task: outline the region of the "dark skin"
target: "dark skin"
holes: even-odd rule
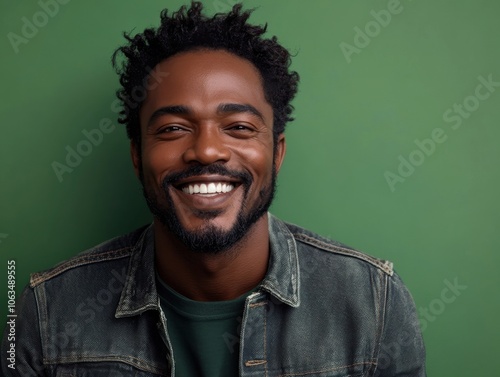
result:
[[[251,62],[223,50],[197,50],[178,54],[160,62],[157,68],[170,74],[158,84],[151,85],[140,112],[141,134],[141,159],[135,144],[131,143],[131,153],[135,171],[138,177],[141,163],[144,186],[161,196],[161,179],[167,174],[185,169],[191,164],[209,165],[215,163],[223,164],[231,170],[249,172],[254,179],[245,198],[243,187],[238,181],[215,175],[191,177],[168,187],[174,208],[182,226],[191,231],[203,231],[209,224],[224,230],[230,229],[241,211],[246,211],[259,201],[259,192],[271,184],[273,163],[277,173],[282,164],[286,148],[284,134],[279,135],[275,155],[273,155],[273,110],[265,98],[260,74]],[[229,249],[215,255],[191,251],[155,217],[154,224],[156,267],[162,279],[172,288],[188,298],[199,301],[220,301],[234,299],[254,288],[265,276],[269,259],[268,217],[266,213],[251,227],[243,238]],[[185,187],[211,183],[220,183],[235,187],[231,191],[213,194],[191,194],[181,190]],[[207,219],[199,214],[214,210],[219,215]]]

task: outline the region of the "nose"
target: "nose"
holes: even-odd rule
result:
[[[225,141],[223,132],[217,126],[202,125],[193,133],[191,143],[184,153],[183,158],[186,163],[191,163],[196,162],[204,165],[208,165],[217,162],[226,162],[229,160],[231,153],[229,147]]]

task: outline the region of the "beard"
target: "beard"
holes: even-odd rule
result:
[[[219,254],[233,247],[248,233],[250,229],[268,210],[274,197],[276,189],[276,170],[273,162],[271,182],[260,190],[257,200],[251,207],[247,207],[247,201],[250,188],[253,182],[253,178],[249,173],[230,170],[221,164],[203,165],[195,165],[179,172],[171,173],[163,178],[161,196],[146,188],[142,171],[140,171],[141,182],[143,187],[143,195],[152,214],[175,236],[189,249],[194,252],[214,255]],[[226,230],[209,223],[208,221],[220,215],[222,211],[217,210],[211,211],[196,211],[195,215],[207,221],[207,225],[192,232],[184,227],[178,217],[174,203],[169,191],[172,187],[174,182],[193,176],[203,175],[205,174],[218,174],[239,180],[244,191],[242,203],[235,222],[231,228]]]

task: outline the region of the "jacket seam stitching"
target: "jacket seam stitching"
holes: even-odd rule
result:
[[[325,242],[316,239],[307,235],[300,233],[293,233],[294,237],[298,240],[311,245],[316,246],[322,249],[333,252],[338,252],[339,254],[351,256],[369,263],[373,265],[383,271],[387,274],[393,276],[392,263],[388,262],[383,262],[376,259],[356,250],[329,244]]]
[[[263,343],[264,358],[266,361],[266,363],[264,363],[264,367],[265,377],[269,376],[268,375],[268,366],[267,359],[268,361],[267,348],[267,314],[265,310],[262,310],[264,323],[264,345]],[[266,304],[268,303],[266,300]]]
[[[388,276],[384,276],[384,289],[380,293],[383,297],[382,304],[380,308],[381,313],[380,320],[380,324],[376,340],[376,346],[374,350],[373,359],[378,360],[380,352],[382,340],[382,335],[384,331],[385,327],[386,314],[388,303],[388,298],[389,280]],[[378,365],[378,361],[376,362],[373,371],[373,376],[377,369]]]
[[[35,297],[35,301],[37,306],[38,323],[40,335],[40,342],[42,358],[42,363],[45,370],[45,355],[47,350],[46,343],[49,339],[48,334],[48,317],[46,300],[45,289],[43,285],[38,289],[32,291]]]
[[[321,373],[339,370],[355,366],[362,365],[370,365],[375,364],[374,361],[366,361],[368,362],[363,362],[355,363],[348,365],[344,366],[325,369],[307,372],[301,373],[289,373],[280,375],[280,377],[281,377],[304,376],[312,374]]]
[[[94,254],[77,257],[66,262],[59,266],[57,266],[47,272],[39,274],[32,274],[30,282],[30,287],[34,288],[41,283],[54,277],[70,269],[81,266],[94,263],[119,259],[129,256],[132,252],[129,246],[119,249],[110,251],[103,253]]]

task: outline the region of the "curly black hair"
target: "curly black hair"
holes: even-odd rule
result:
[[[111,62],[119,75],[122,88],[117,91],[117,97],[121,100],[122,108],[119,114],[118,122],[126,125],[128,137],[140,148],[140,130],[139,113],[141,105],[146,96],[145,83],[155,66],[162,61],[178,53],[199,49],[226,50],[253,63],[262,76],[265,97],[273,109],[273,132],[275,137],[284,131],[286,123],[293,120],[291,116],[294,107],[290,104],[296,93],[299,80],[297,72],[289,70],[292,55],[280,44],[275,36],[267,40],[262,37],[268,26],[257,26],[246,23],[252,11],[242,11],[242,4],[235,4],[228,13],[217,13],[212,18],[202,14],[203,4],[193,0],[189,9],[184,5],[170,16],[167,8],[161,12],[161,24],[157,29],[149,28],[133,37],[128,33],[123,33],[128,43],[114,51]],[[122,56],[126,59],[117,59]]]

